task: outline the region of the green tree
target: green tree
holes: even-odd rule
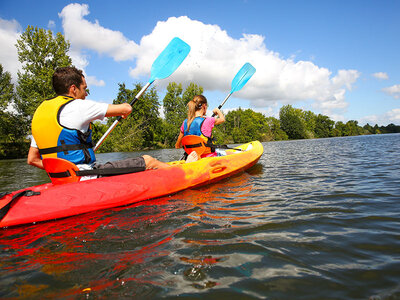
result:
[[[96,120],[98,121],[93,122],[92,125],[92,140],[94,144],[96,144],[108,129],[108,126],[100,121]]]
[[[363,126],[364,132],[364,134],[375,134],[375,131],[373,127],[368,123],[367,124]]]
[[[199,95],[203,94],[203,87],[201,86],[199,86],[194,83],[190,83],[186,89],[185,90],[182,96],[183,102],[184,102],[186,106],[188,102],[192,100],[195,95]]]
[[[281,127],[286,133],[290,139],[303,139],[307,138],[306,127],[305,122],[302,117],[302,110],[300,109],[294,108],[290,105],[284,105],[280,110],[280,115],[279,113]]]
[[[278,141],[279,140],[287,140],[288,138],[288,136],[285,131],[282,130],[280,124],[280,120],[274,117],[267,117],[266,120],[269,126],[270,130],[269,137],[270,135],[270,140]]]
[[[315,136],[315,131],[317,120],[316,121],[317,117],[312,111],[303,111],[301,115],[302,120],[303,119],[305,126],[306,134],[306,138],[314,138]]]
[[[163,100],[164,120],[163,119],[164,137],[164,144],[168,147],[173,147],[176,140],[179,134],[179,128],[182,122],[186,117],[186,104],[182,98],[182,91],[183,93],[182,85],[172,82],[167,87],[167,92]]]
[[[335,126],[332,132],[333,132],[333,136],[338,137],[345,136],[345,124],[341,121],[337,121],[335,124]]]
[[[14,98],[14,87],[11,81],[11,76],[9,72],[3,72],[3,67],[0,63],[0,141],[4,143],[8,143],[23,142],[25,134],[21,125],[21,119],[13,111],[12,105]]]
[[[263,114],[254,111],[250,109],[243,110],[240,108],[233,111],[228,112],[225,117],[226,118],[226,122],[216,127],[215,134],[216,137],[219,137],[217,141],[219,143],[238,143],[247,142],[251,140],[256,140],[265,141],[269,140],[268,132],[270,132],[269,124],[268,124],[267,120]]]
[[[22,72],[18,71],[18,81],[16,103],[16,108],[25,121],[26,131],[29,127],[31,118],[36,109],[42,101],[55,95],[52,86],[52,76],[56,68],[61,67],[70,66],[72,62],[70,57],[67,54],[70,46],[69,42],[65,40],[62,34],[58,33],[54,36],[51,31],[31,26],[27,26],[26,32],[22,33],[16,44],[19,60],[22,64]]]
[[[136,102],[133,106],[133,110],[127,119],[121,121],[107,138],[99,149],[102,152],[118,152],[138,150],[152,148],[159,148],[161,145],[162,122],[159,116],[159,106],[158,96],[154,87],[145,92]],[[142,84],[136,84],[133,89],[128,89],[123,82],[119,87],[119,91],[117,97],[112,104],[119,104],[132,101],[136,95],[142,88]],[[116,118],[108,118],[107,128],[113,123]]]
[[[6,110],[8,106],[12,104],[14,97],[14,86],[11,82],[11,76],[9,72],[5,72],[4,73],[2,64],[0,64],[0,107],[1,111],[2,111]]]
[[[375,135],[376,134],[381,134],[381,132],[379,127],[376,123],[374,127],[373,127]]]
[[[3,72],[3,67],[0,63],[0,158],[15,158],[21,156],[27,152],[28,143],[25,139],[25,133],[22,125],[21,118],[14,113],[12,106],[14,99],[14,87],[11,81],[11,76],[9,72]]]
[[[316,117],[315,124],[315,137],[318,138],[325,138],[333,136],[333,129],[335,122],[333,121],[327,116],[320,114],[319,113]]]
[[[353,120],[349,120],[346,124],[345,135],[348,136],[354,136],[359,135],[362,133],[362,129],[359,125],[358,127],[358,121]]]
[[[399,133],[400,131],[400,126],[396,126],[395,124],[391,123],[386,126],[387,127],[381,126],[385,129],[382,130],[382,132],[387,133]]]

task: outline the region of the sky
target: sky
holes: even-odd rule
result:
[[[15,46],[16,41],[29,25],[50,30],[54,33],[61,32],[71,44],[69,53],[74,65],[83,70],[90,90],[88,99],[109,103],[118,96],[118,83],[125,83],[129,89],[136,83],[146,84],[150,78],[151,65],[172,38],[179,37],[191,46],[189,56],[169,78],[157,80],[151,85],[157,88],[161,103],[167,85],[171,82],[181,83],[185,87],[192,82],[203,87],[211,109],[218,106],[230,92],[232,80],[244,63],[251,63],[256,69],[256,73],[240,91],[235,91],[222,108],[225,113],[240,107],[244,109],[250,108],[267,116],[279,117],[279,109],[284,105],[290,104],[294,107],[326,115],[335,121],[357,120],[360,125],[376,125],[400,124],[400,1],[376,0],[307,0],[303,1],[291,0],[168,0],[139,1],[131,0],[94,0],[77,2],[60,0],[0,0],[0,62],[5,70],[11,73],[13,82],[17,82],[17,72],[20,67]]]

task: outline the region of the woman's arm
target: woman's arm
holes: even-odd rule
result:
[[[217,108],[216,107],[213,111],[213,113],[214,113],[219,117],[215,119],[215,125],[218,125],[223,123],[224,121],[225,123],[225,118],[221,111]]]
[[[182,147],[182,143],[181,142],[184,135],[181,131],[176,142],[175,147],[176,148],[178,149]]]

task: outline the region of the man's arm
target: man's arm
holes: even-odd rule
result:
[[[43,163],[41,157],[39,153],[39,149],[31,146],[28,153],[27,163],[30,165],[37,167],[41,169],[44,169]]]
[[[128,103],[125,103],[121,104],[109,104],[108,107],[105,117],[121,116],[125,119],[132,111],[132,108],[130,104]]]

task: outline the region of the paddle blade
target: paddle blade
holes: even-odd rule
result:
[[[190,46],[179,38],[175,37],[171,41],[167,46],[161,53],[154,62],[151,68],[151,74],[150,83],[157,79],[162,79],[167,77],[171,75],[180,65],[190,52]]]
[[[242,67],[238,72],[232,81],[231,86],[231,93],[238,91],[242,88],[253,75],[256,71],[256,69],[249,63],[245,63]]]

